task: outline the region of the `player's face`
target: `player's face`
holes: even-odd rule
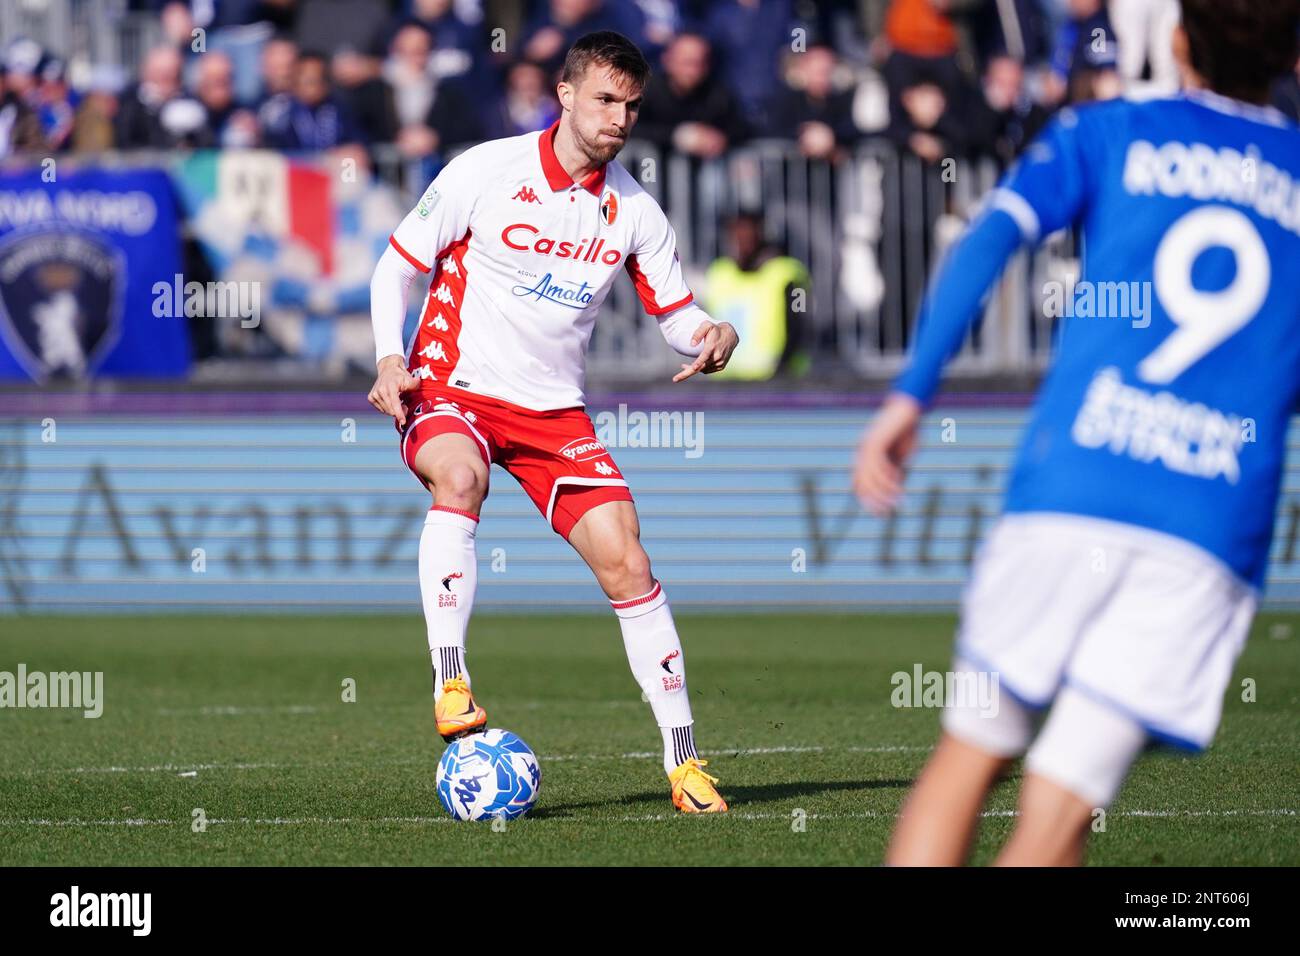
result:
[[[642,89],[625,76],[599,67],[592,67],[572,89],[571,125],[575,140],[586,156],[595,163],[603,164],[613,159],[623,147],[636,121],[642,101]]]

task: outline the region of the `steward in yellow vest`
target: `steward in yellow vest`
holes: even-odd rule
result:
[[[730,322],[736,329],[741,340],[726,369],[714,374],[720,378],[762,381],[781,373],[801,375],[807,371],[808,357],[801,349],[809,301],[810,282],[806,267],[796,259],[781,254],[763,240],[761,219],[754,213],[740,213],[728,225],[735,257],[718,257],[705,272],[705,309],[716,322]]]

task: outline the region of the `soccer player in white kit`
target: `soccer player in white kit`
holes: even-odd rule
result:
[[[617,32],[601,31],[581,37],[568,52],[557,92],[563,115],[547,130],[478,144],[449,162],[394,233],[373,274],[371,293],[378,375],[368,401],[396,421],[403,460],[434,496],[419,543],[419,574],[433,668],[436,729],[447,741],[486,728],[486,713],[471,693],[464,643],[477,581],[475,534],[494,461],[514,476],[542,514],[590,566],[618,617],[630,665],[660,727],[672,801],[682,812],[722,812],[728,808],[695,749],[682,648],[667,600],[640,542],[638,516],[625,480],[583,410],[585,352],[600,306],[621,269],[630,273],[640,300],[674,350],[691,359],[672,381],[724,369],[739,340],[732,325],[713,322],[696,304],[682,277],[674,231],[654,200],[615,159],[635,124],[650,67],[635,45]],[[402,340],[408,290],[417,272],[432,273],[428,297],[411,343]]]

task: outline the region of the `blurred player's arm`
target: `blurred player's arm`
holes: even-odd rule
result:
[[[406,425],[401,395],[417,387],[417,380],[407,371],[403,336],[409,292],[418,272],[430,273],[442,251],[466,234],[473,206],[472,149],[447,164],[394,232],[373,273],[370,286],[371,316],[376,348],[377,379],[368,396],[372,405],[385,414],[392,415],[400,426]]]
[[[730,323],[716,323],[696,304],[683,276],[676,246],[675,232],[660,208],[647,198],[633,251],[627,256],[626,267],[645,311],[656,318],[658,326],[668,344],[681,355],[693,358],[693,362],[684,364],[672,381],[682,381],[700,372],[708,374],[725,368],[739,342],[738,334]]]
[[[906,463],[915,449],[920,417],[937,392],[944,366],[960,348],[970,328],[980,314],[987,293],[1021,245],[1037,243],[1041,237],[1073,223],[1080,216],[1090,189],[1088,170],[1080,151],[1079,115],[1067,110],[1050,126],[988,198],[985,208],[945,258],[920,307],[912,356],[859,446],[852,487],[860,500],[879,515],[892,510],[901,495]]]

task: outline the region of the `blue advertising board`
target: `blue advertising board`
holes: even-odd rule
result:
[[[417,544],[429,499],[400,461],[392,425],[371,412],[229,417],[29,417],[0,419],[0,613],[213,610],[287,612],[338,610],[418,614]],[[828,609],[854,611],[955,607],[980,539],[1000,511],[1002,485],[1025,412],[1008,408],[939,409],[927,418],[902,511],[890,520],[863,513],[849,492],[850,466],[865,410],[727,410],[669,413],[659,423],[624,409],[591,409],[593,420],[634,490],[648,552],[675,607],[735,611]],[[579,558],[554,534],[511,478],[495,467],[477,539],[480,564],[478,609],[607,612],[608,606]],[[1280,606],[1300,603],[1300,457],[1291,445],[1265,603]]]
[[[58,170],[42,168],[0,176],[0,380],[74,380],[96,377],[152,378],[185,376],[191,364],[185,315],[156,315],[154,288],[160,283],[171,286],[181,272],[178,213],[169,176],[163,170]]]

